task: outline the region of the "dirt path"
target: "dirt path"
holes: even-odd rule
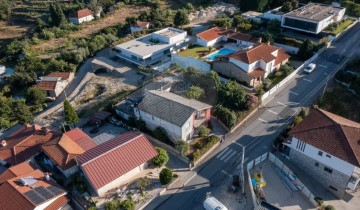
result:
[[[126,18],[126,17],[139,15],[143,11],[147,11],[151,9],[149,7],[129,6],[125,6],[125,7],[115,11],[114,13],[107,16],[99,20],[89,22],[83,24],[83,28],[78,31],[71,33],[66,37],[58,38],[53,39],[48,41],[44,41],[36,45],[33,45],[32,48],[34,50],[49,50],[55,47],[58,47],[65,44],[65,42],[69,40],[69,37],[84,37],[98,32],[104,28],[116,25],[120,23],[124,23]]]

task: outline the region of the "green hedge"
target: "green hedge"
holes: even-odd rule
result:
[[[210,149],[218,142],[220,141],[220,138],[217,136],[211,136],[206,139],[206,143],[205,144],[204,143],[202,148],[198,149],[193,153],[192,158],[193,161],[197,161],[198,160]]]

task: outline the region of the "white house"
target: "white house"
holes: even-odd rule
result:
[[[218,60],[214,60],[213,67],[215,71],[230,78],[234,78],[239,81],[245,82],[251,86],[255,86],[259,84],[271,73],[279,69],[281,65],[285,64],[288,60],[290,56],[282,49],[268,44],[263,44],[259,43],[248,49],[242,50],[237,52],[223,57]]]
[[[169,27],[164,29],[157,31],[145,36],[123,43],[119,45],[115,46],[114,51],[117,51],[116,55],[124,61],[127,62],[132,63],[133,65],[146,67],[147,66],[152,66],[160,64],[165,61],[170,61],[170,57],[169,57],[172,52],[180,50],[181,48],[185,48],[189,39],[187,37],[187,32],[179,29]]]
[[[221,29],[218,27],[213,27],[196,35],[197,39],[197,44],[204,47],[214,46],[215,44],[220,42],[223,41],[227,41],[227,35],[233,33],[234,33],[234,31],[229,29]]]
[[[48,97],[56,97],[60,95],[64,90],[68,84],[72,81],[74,77],[74,73],[72,72],[52,72],[46,76],[39,78],[41,79],[38,84],[37,84],[39,88],[46,91]]]
[[[133,33],[137,31],[141,31],[145,29],[148,29],[150,26],[150,22],[145,22],[137,20],[135,24],[132,24],[130,30],[131,28],[131,33]]]
[[[262,21],[263,13],[261,13],[253,11],[248,11],[246,12],[241,14],[241,16],[242,16],[247,19],[260,23]]]
[[[289,158],[308,174],[336,196],[341,197],[344,195],[346,189],[355,190],[359,184],[360,178],[360,149],[359,145],[360,135],[360,124],[323,110],[319,109],[313,109],[307,117],[299,124],[294,127],[289,133],[289,139],[283,144],[290,148]]]
[[[328,26],[332,23],[340,21],[343,17],[345,13],[345,8],[330,6],[332,5],[327,5],[312,3],[306,5],[288,13],[282,16],[281,25],[282,27],[291,29],[310,33],[317,34],[324,30]]]
[[[93,21],[91,20],[95,19],[94,14],[94,12],[87,8],[79,10],[78,11],[74,13],[69,16],[69,21],[74,24],[80,24],[84,22]],[[95,15],[97,17],[100,17],[102,10],[102,8],[98,8]]]
[[[161,127],[165,130],[170,139],[175,142],[180,139],[184,141],[191,140],[197,128],[202,125],[206,125],[210,119],[211,109],[211,105],[206,104],[192,99],[188,99],[173,93],[165,91],[153,90],[147,92],[144,98],[134,109],[135,115],[138,120],[143,120],[145,123],[147,128],[151,130]]]
[[[130,131],[114,138],[91,149],[76,158],[77,162],[85,176],[92,190],[92,194],[99,196],[105,196],[108,191],[126,184],[136,175],[147,167],[149,161],[157,155],[157,152],[145,136],[145,135],[136,131]]]

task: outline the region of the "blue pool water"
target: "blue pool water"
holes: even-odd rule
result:
[[[235,50],[229,49],[227,48],[223,48],[221,49],[215,53],[210,55],[211,56],[206,57],[206,59],[209,59],[207,60],[213,61],[217,56],[221,56],[228,55],[228,54],[236,52]]]

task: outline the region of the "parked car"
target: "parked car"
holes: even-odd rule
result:
[[[307,66],[304,70],[305,73],[310,73],[315,69],[316,65],[317,64],[311,63],[308,65]]]
[[[228,210],[226,206],[225,206],[219,201],[214,197],[211,196],[207,198],[206,199],[203,204],[203,207],[207,210]]]

